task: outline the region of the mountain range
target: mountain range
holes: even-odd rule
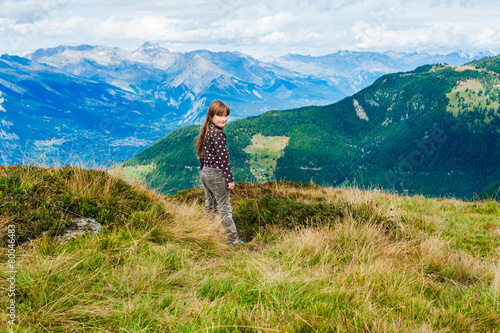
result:
[[[54,158],[60,163],[83,162],[94,155],[97,164],[113,158],[114,153],[124,156],[131,151],[130,147],[146,146],[153,140],[166,132],[149,105],[139,100],[136,95],[109,84],[70,75],[54,68],[21,57],[4,55],[0,57],[0,112],[1,124],[0,135],[2,146],[2,164],[24,163],[33,162],[50,164]]]
[[[330,103],[347,95],[327,81],[310,75],[306,75],[269,63],[264,62],[237,52],[212,52],[203,50],[181,53],[170,50],[148,42],[132,53],[123,49],[103,46],[92,47],[87,45],[39,50],[29,55],[29,59],[52,66],[71,74],[108,83],[137,94],[144,101],[151,103],[160,112],[164,114],[164,121],[174,128],[201,121],[203,114],[211,99],[222,98],[232,106],[234,117],[241,118],[250,115],[255,115],[270,109]]]
[[[64,163],[75,163],[75,159],[102,164],[118,162],[134,155],[169,132],[184,125],[200,123],[211,100],[218,98],[226,101],[231,107],[231,118],[236,119],[260,114],[268,110],[293,108],[311,105],[326,105],[339,100],[367,86],[383,74],[412,69],[417,65],[436,61],[460,64],[484,55],[467,56],[457,53],[441,56],[425,54],[387,52],[383,53],[339,52],[321,57],[290,55],[259,60],[237,52],[213,52],[202,50],[182,53],[170,50],[148,42],[133,52],[114,47],[81,45],[41,49],[23,57],[3,55],[0,60],[0,140],[2,144],[2,164],[20,163],[28,156],[59,159]]]
[[[430,196],[470,198],[500,180],[500,57],[488,57],[462,66],[439,64],[421,66],[412,71],[385,75],[363,90],[336,103],[325,106],[313,106],[281,111],[270,111],[258,116],[237,120],[228,124],[226,130],[235,179],[242,181],[288,180],[314,183],[325,186],[333,185],[340,186],[355,184],[367,188],[377,188]],[[193,141],[199,130],[199,126],[187,126],[170,133],[123,164],[125,173],[132,178],[140,172],[148,185],[166,193],[174,193],[180,190],[199,186],[198,163],[194,150]]]

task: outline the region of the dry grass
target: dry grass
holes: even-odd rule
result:
[[[122,225],[107,229],[101,234],[60,242],[48,236],[40,237],[18,248],[17,298],[19,319],[17,332],[302,332],[492,332],[499,327],[500,266],[498,258],[500,219],[488,203],[406,197],[351,188],[347,189],[291,186],[278,182],[268,186],[274,197],[290,198],[305,204],[322,203],[334,205],[344,204],[342,217],[323,224],[285,228],[273,224],[261,229],[249,245],[228,247],[219,221],[211,222],[204,217],[202,204],[192,200],[179,200],[150,191],[138,184],[132,184],[136,193],[145,193],[149,199],[168,213],[171,219],[159,219],[156,210],[132,213]],[[108,197],[121,176],[113,172],[104,180],[89,179],[82,170],[71,179],[71,189],[75,196]],[[25,176],[26,187],[42,180],[32,173]],[[256,188],[243,188],[239,195],[260,195]],[[357,213],[368,208],[372,209],[370,216]],[[8,298],[3,293],[0,298],[4,305]],[[1,223],[11,223],[5,214]],[[2,279],[0,287],[5,289],[7,283]],[[7,327],[4,315],[0,324]]]
[[[494,270],[494,278],[491,284],[491,289],[496,298],[500,296],[500,261],[499,261]]]

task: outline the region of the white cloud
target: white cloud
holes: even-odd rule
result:
[[[500,50],[500,22],[496,15],[500,6],[496,0],[384,0],[322,0],[312,1],[292,0],[258,1],[232,0],[144,0],[139,2],[135,0],[9,0],[1,2],[0,25],[2,52],[20,54],[24,50],[68,44],[106,44],[112,46],[138,46],[146,40],[157,41],[168,47],[184,51],[197,48],[236,50],[254,55],[296,53],[326,54],[340,49],[361,50],[387,50],[416,51],[423,50],[439,52],[455,49],[468,50]]]
[[[289,43],[289,35],[283,32],[275,31],[265,36],[259,37],[259,41],[263,43],[271,44],[273,45],[280,44],[284,45]]]
[[[94,24],[90,35],[101,38],[115,38],[119,39],[123,38],[128,39],[150,39],[154,40],[161,39],[171,39],[175,37],[175,33],[179,31],[177,27],[178,22],[165,18],[152,16],[154,17],[145,17],[128,19],[126,18],[111,17],[102,22]]]
[[[459,6],[463,8],[471,8],[475,6],[477,1],[475,0],[429,0],[428,3],[430,8],[436,8],[434,7],[444,6],[448,8],[452,7],[453,6]]]
[[[2,10],[0,13],[0,17],[9,18],[22,24],[25,23],[32,23],[40,20],[44,20],[48,17],[52,17],[71,3],[71,0],[7,0],[5,1],[1,1]]]
[[[27,23],[11,25],[10,30],[14,35],[29,39],[48,37],[52,38],[55,37],[65,37],[69,35],[77,35],[84,32],[89,23],[88,19],[76,16],[63,21],[53,18],[38,21],[34,23]]]
[[[500,49],[500,35],[498,30],[488,27],[478,27],[465,24],[437,23],[429,27],[398,30],[393,30],[384,25],[375,27],[363,22],[357,22],[350,31],[356,40],[355,47],[360,50],[386,50],[390,48],[396,50],[403,51],[407,50],[426,51],[431,51],[438,50],[446,52],[456,50],[462,50],[467,47],[476,50]]]

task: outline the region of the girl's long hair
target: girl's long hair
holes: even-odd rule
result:
[[[226,115],[229,116],[230,112],[228,105],[223,102],[219,100],[214,100],[209,106],[205,121],[200,130],[200,132],[197,138],[196,151],[198,158],[203,158],[203,150],[207,132],[209,128],[213,121],[214,115],[222,116]]]

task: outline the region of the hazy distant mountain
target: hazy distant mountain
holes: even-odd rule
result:
[[[171,114],[180,117],[176,119],[178,125],[198,123],[203,120],[209,103],[214,99],[223,99],[231,106],[233,119],[259,114],[266,110],[287,107],[294,107],[315,104],[323,104],[332,99],[337,100],[346,95],[325,80],[321,80],[310,76],[302,75],[280,67],[262,62],[246,55],[234,52],[221,52],[217,53],[201,50],[186,53],[169,67],[165,72],[168,76],[157,89],[156,102],[160,110],[168,110]]]
[[[146,146],[168,131],[154,112],[152,107],[138,99],[136,95],[104,82],[95,81],[71,75],[51,67],[20,57],[3,55],[0,59],[0,141],[2,145],[2,164],[21,163],[23,159],[44,155],[49,165],[54,158],[60,163],[80,161],[84,162],[92,161],[102,165],[109,160],[116,161],[132,156],[139,150]]]
[[[342,51],[319,57],[295,55],[259,60],[237,52],[212,52],[203,50],[181,53],[147,42],[134,52],[115,47],[82,45],[76,47],[64,46],[39,50],[29,55],[29,59],[56,67],[68,73],[95,80],[100,80],[138,94],[141,99],[155,104],[155,109],[172,128],[201,122],[210,101],[216,97],[228,101],[232,109],[233,119],[259,114],[267,110],[299,107],[309,105],[326,105],[352,94],[369,85],[383,74],[410,70],[424,64],[442,62],[457,65],[479,58],[484,55],[469,56],[453,53],[445,56],[416,53],[387,52],[383,53]]]
[[[177,53],[150,43],[146,43],[140,48],[132,53],[120,48],[116,47],[81,45],[76,47],[70,46],[61,46],[54,48],[40,49],[26,57],[29,59],[55,67],[67,73],[82,77],[106,82],[132,92],[140,93],[144,95],[154,95],[154,89],[159,81],[165,77],[163,70],[169,67],[178,57]]]
[[[408,71],[425,64],[444,63],[456,66],[464,64],[473,60],[493,55],[488,52],[469,55],[456,52],[445,55],[432,55],[428,53],[407,53],[390,51],[381,53],[373,52],[360,52],[340,51],[329,55],[314,57],[295,54],[291,54],[280,57],[267,57],[263,60],[301,73],[318,77],[327,80],[336,86],[347,95],[351,95],[373,83],[379,77],[385,74],[403,71]]]
[[[236,118],[259,114],[265,110],[287,107],[295,107],[314,104],[321,105],[343,98],[346,94],[326,80],[263,62],[238,52],[213,52],[202,50],[184,53],[178,53],[148,42],[135,51],[130,53],[123,49],[103,46],[92,46],[84,45],[76,47],[61,46],[56,48],[39,50],[29,55],[29,59],[56,67],[68,73],[95,80],[100,80],[138,94],[142,100],[154,102],[156,111],[164,115],[162,120],[176,127],[201,121],[211,100],[215,98],[223,99],[229,103],[232,109],[232,115]]]

